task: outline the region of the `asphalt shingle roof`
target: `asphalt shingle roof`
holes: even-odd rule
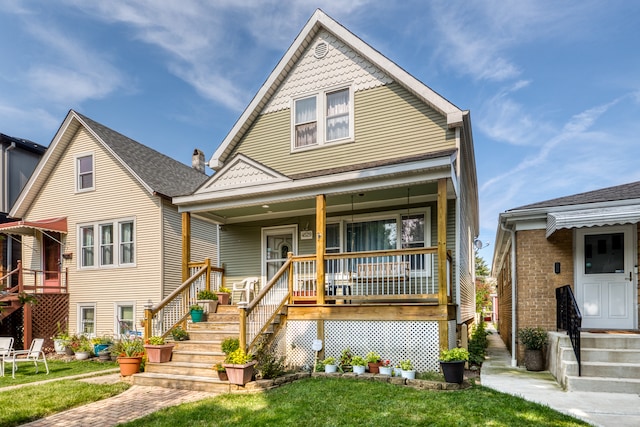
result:
[[[134,171],[139,178],[156,192],[164,196],[173,197],[191,194],[208,179],[207,175],[117,132],[79,113],[75,112],[102,140],[106,144]]]
[[[548,200],[519,207],[509,211],[552,207],[572,205],[577,205],[635,199],[640,199],[640,181],[601,189],[577,194]]]

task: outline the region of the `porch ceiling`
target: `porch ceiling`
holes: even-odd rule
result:
[[[352,199],[353,201],[353,210],[357,211],[411,204],[422,203],[437,200],[437,182],[426,183],[426,184],[370,190],[357,191],[346,193],[327,194],[326,202],[327,206],[327,214],[352,211]],[[279,197],[263,198],[259,200],[238,200],[231,206],[214,209],[204,212],[198,212],[198,214],[210,217],[227,224],[272,218],[315,214],[315,195],[297,199],[286,199],[286,194]]]

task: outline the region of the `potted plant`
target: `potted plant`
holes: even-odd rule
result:
[[[218,302],[218,296],[213,292],[209,290],[205,289],[197,292],[197,300],[198,304],[200,304],[205,308],[205,312],[210,313],[215,313],[217,308]]]
[[[184,341],[189,339],[188,333],[181,327],[179,326],[175,326],[171,331],[171,333],[173,340],[178,341]]]
[[[222,363],[218,363],[213,365],[213,369],[217,372],[219,380],[224,381],[228,381],[228,376],[226,372],[226,370]]]
[[[221,287],[220,287],[216,293],[220,305],[228,305],[230,302],[230,297],[231,291],[230,289],[223,286]]]
[[[120,371],[122,376],[130,376],[140,371],[140,367],[144,353],[144,348],[142,340],[139,338],[135,338],[131,339],[126,339],[119,342],[119,348],[120,353],[117,359],[120,366]]]
[[[402,378],[411,379],[415,379],[415,376],[416,372],[410,360],[405,360],[400,362],[401,374]]]
[[[146,351],[147,355],[147,360],[152,363],[165,363],[171,361],[172,351],[174,344],[170,344],[166,343],[163,337],[159,336],[150,336],[146,341],[144,347]]]
[[[380,363],[379,369],[379,373],[383,375],[391,376],[393,371],[393,368],[391,364],[390,360],[382,360]]]
[[[333,373],[337,371],[337,366],[335,357],[326,357],[322,362],[324,366],[325,372],[326,373]]]
[[[192,320],[193,323],[201,322],[202,321],[203,313],[203,307],[197,304],[195,304],[190,306],[190,313]]]
[[[227,356],[239,348],[239,340],[238,338],[230,337],[226,337],[221,343],[221,349],[226,356]]]
[[[366,373],[365,372],[366,367],[367,363],[366,360],[362,357],[357,355],[353,355],[351,359],[351,364],[353,368],[353,372],[358,375]]]
[[[70,336],[67,330],[63,330],[60,322],[57,322],[57,330],[54,336],[51,337],[54,343],[54,348],[56,353],[60,355],[66,354],[66,348],[70,342]]]
[[[544,359],[543,348],[547,341],[547,333],[542,327],[528,327],[526,328],[521,328],[518,333],[520,342],[525,348],[525,366],[528,371],[543,371],[545,366]]]
[[[381,359],[381,355],[375,352],[371,351],[365,356],[365,360],[367,361],[370,374],[371,373],[379,373],[379,363]]]
[[[442,350],[440,354],[440,365],[446,382],[451,383],[462,383],[464,378],[464,367],[469,358],[469,352],[464,348],[457,347],[447,350]]]
[[[95,337],[91,339],[91,342],[93,346],[93,351],[95,355],[98,355],[101,351],[105,350],[112,344],[113,340],[111,337],[107,336],[104,336],[100,337]]]
[[[352,360],[353,354],[350,349],[351,348],[347,348],[342,351],[339,363],[341,371],[344,372],[350,372],[352,369]]]
[[[74,349],[75,356],[77,360],[84,360],[88,359],[91,355],[93,349],[93,345],[88,338],[84,336],[80,336]]]
[[[226,356],[223,366],[225,369],[230,383],[244,386],[247,382],[251,381],[254,371],[254,367],[257,362],[253,359],[253,355],[246,353],[241,347]]]

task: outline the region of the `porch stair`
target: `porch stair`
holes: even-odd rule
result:
[[[17,295],[13,294],[9,295],[4,295],[0,296],[0,308],[1,306],[0,315],[0,320],[6,318],[16,311],[20,309],[22,306]]]
[[[167,341],[175,344],[170,362],[164,363],[146,363],[145,372],[133,375],[133,385],[157,386],[168,388],[221,393],[234,391],[238,386],[219,380],[216,370],[212,369],[214,364],[224,362],[225,355],[221,349],[221,343],[226,337],[239,337],[239,315],[237,305],[218,305],[216,313],[207,313],[207,321],[195,323],[188,321],[187,330],[190,340],[182,341]],[[277,326],[271,325],[270,330]]]
[[[578,365],[568,336],[562,333],[552,334],[550,353],[555,347],[554,356],[556,363],[550,363],[550,370],[562,386],[569,391],[620,393],[640,394],[640,334],[630,333],[603,333],[581,332],[581,376],[578,376]],[[554,335],[557,345],[554,346]]]

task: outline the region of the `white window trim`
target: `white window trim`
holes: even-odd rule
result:
[[[114,304],[114,327],[113,332],[114,330],[113,336],[119,336],[120,326],[118,321],[120,320],[120,315],[119,308],[125,306],[131,306],[133,309],[133,317],[132,322],[133,322],[132,326],[133,330],[136,330],[136,306],[135,301],[115,301]]]
[[[291,112],[291,152],[297,152],[311,150],[323,147],[324,146],[352,142],[354,141],[354,92],[352,83],[328,88],[315,92],[305,94],[292,99],[290,108]],[[349,135],[344,138],[326,141],[326,102],[327,94],[339,91],[349,89]],[[309,145],[300,147],[296,147],[296,128],[295,109],[296,101],[312,97],[316,97],[316,119],[317,127],[316,144]]]
[[[327,218],[327,224],[340,223],[340,253],[344,252],[346,247],[345,240],[346,224],[388,219],[395,219],[397,230],[396,249],[402,249],[401,228],[402,230],[402,217],[406,215],[412,215],[423,214],[425,218],[425,235],[424,237],[425,247],[432,247],[431,232],[431,207],[412,209],[408,213],[407,210],[399,210],[353,215],[347,215],[336,217]]]
[[[74,156],[74,167],[75,189],[76,193],[90,192],[95,190],[96,182],[95,157],[94,152],[85,152],[83,153],[79,153]],[[80,188],[80,181],[79,158],[91,156],[92,168],[92,173],[93,177],[92,182],[92,186],[87,188]]]
[[[87,337],[92,337],[96,336],[97,326],[97,303],[77,303],[77,325],[76,330],[79,336],[80,335],[84,334],[83,329],[82,316],[82,312],[83,308],[92,308],[94,313],[94,317],[93,321],[94,325],[94,330],[93,334],[88,334]]]
[[[77,258],[77,269],[81,270],[102,269],[135,267],[137,260],[137,226],[135,217],[125,217],[116,219],[91,222],[87,223],[77,224],[77,251],[79,255]],[[133,222],[133,263],[120,263],[120,224],[126,222]],[[113,259],[113,264],[102,265],[101,248],[101,241],[100,226],[111,224],[113,227],[113,251],[112,255]],[[94,248],[94,266],[82,266],[82,240],[81,229],[86,227],[93,227],[94,233],[93,250]]]

